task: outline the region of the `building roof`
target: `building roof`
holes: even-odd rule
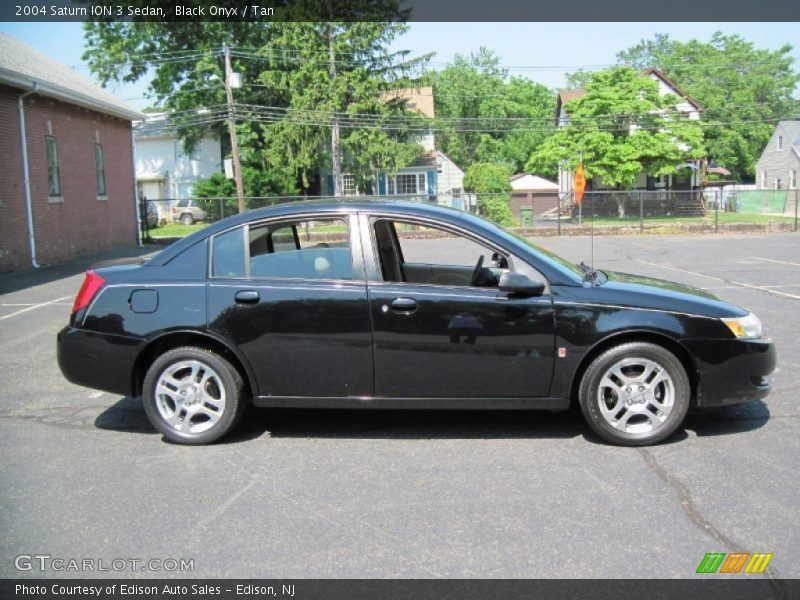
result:
[[[682,97],[697,110],[702,110],[702,105],[695,100],[690,96],[672,80],[665,75],[659,70],[655,68],[649,68],[641,72],[642,75],[647,77],[654,76],[662,80],[664,83],[675,91],[677,95]],[[570,90],[560,90],[558,94],[556,110],[556,118],[558,121],[563,105],[570,101],[584,96],[587,92],[583,89],[572,89]]]
[[[435,114],[434,109],[433,89],[431,85],[418,88],[406,88],[384,92],[380,97],[385,101],[391,103],[395,102],[400,103],[404,103],[409,110],[415,110],[427,118],[434,118]]]
[[[407,166],[412,167],[434,167],[438,166],[438,159],[439,161],[438,152],[435,150],[424,152],[417,157],[412,163]]]
[[[511,177],[512,190],[516,192],[523,191],[558,191],[559,187],[557,183],[536,175],[525,173],[518,173]]]
[[[141,119],[143,115],[85,77],[75,72],[67,66],[45,55],[20,39],[0,33],[0,82],[15,87],[28,91],[36,89],[36,93],[127,120]]]
[[[791,145],[800,150],[800,120],[783,120],[778,122],[778,127],[782,129]]]

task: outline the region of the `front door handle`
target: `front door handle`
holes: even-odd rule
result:
[[[391,304],[392,311],[400,313],[410,313],[414,312],[417,308],[417,303],[414,299],[410,298],[401,298],[394,299]]]
[[[260,300],[260,296],[258,292],[254,290],[241,290],[236,292],[235,297],[235,301],[238,303],[242,303],[249,304],[256,303]]]

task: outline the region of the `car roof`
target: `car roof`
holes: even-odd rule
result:
[[[310,200],[276,204],[268,207],[251,210],[222,219],[172,244],[150,260],[149,264],[153,266],[161,266],[194,244],[220,232],[247,223],[269,218],[298,216],[323,213],[340,214],[348,214],[356,212],[375,212],[394,215],[440,218],[449,221],[474,221],[477,225],[482,221],[459,209],[419,202],[369,199],[361,200],[353,199]]]

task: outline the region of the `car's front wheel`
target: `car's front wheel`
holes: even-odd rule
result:
[[[146,373],[143,384],[143,398],[146,414],[153,425],[170,441],[186,444],[204,444],[214,442],[226,434],[235,426],[242,414],[245,403],[243,396],[244,385],[240,374],[225,358],[211,351],[194,347],[182,347],[165,352],[155,360]]]
[[[579,401],[585,418],[594,431],[604,439],[615,444],[631,446],[639,446],[657,443],[669,437],[683,422],[690,403],[691,389],[688,377],[683,366],[676,356],[664,348],[655,344],[642,342],[631,342],[612,347],[595,358],[584,373],[579,390]]]

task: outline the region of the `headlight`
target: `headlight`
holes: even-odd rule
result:
[[[738,318],[725,318],[721,319],[736,337],[742,339],[749,339],[760,338],[762,334],[762,325],[760,320],[754,314],[750,313],[748,315]]]

